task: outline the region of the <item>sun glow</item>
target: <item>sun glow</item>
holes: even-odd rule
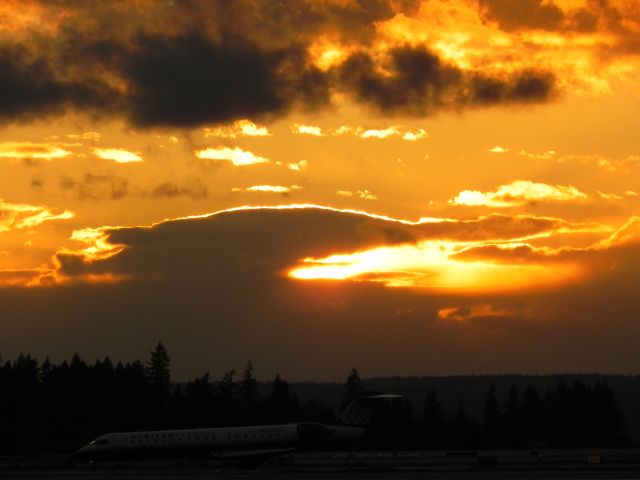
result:
[[[508,264],[485,261],[461,261],[453,259],[453,255],[467,248],[469,244],[440,241],[426,241],[413,245],[406,245],[383,247],[347,254],[337,254],[322,258],[304,258],[300,264],[289,271],[287,276],[299,280],[359,280],[378,281],[390,287],[415,287],[475,293],[517,290],[556,284],[573,279],[579,274],[578,266],[566,264]]]
[[[86,228],[79,230],[72,231],[71,239],[83,243],[88,246],[80,251],[87,259],[92,260],[103,259],[108,258],[122,251],[124,247],[122,245],[110,243],[109,238],[109,231],[117,229],[117,227],[101,227],[97,228]]]
[[[354,48],[339,43],[324,36],[322,36],[313,43],[309,48],[308,53],[313,64],[322,71],[326,71],[339,65],[343,62],[354,49]]]

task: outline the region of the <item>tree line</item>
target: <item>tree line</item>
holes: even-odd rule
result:
[[[338,421],[337,413],[328,405],[316,400],[301,401],[292,391],[288,382],[277,375],[260,394],[251,361],[241,373],[231,370],[215,381],[208,373],[184,383],[173,382],[171,378],[171,358],[166,347],[160,342],[151,353],[147,362],[114,363],[108,358],[89,363],[76,355],[69,361],[53,363],[48,359],[41,362],[29,355],[20,355],[13,361],[0,361],[0,454],[35,453],[68,453],[105,432],[285,423],[303,421],[314,421],[331,424]],[[532,386],[520,393],[513,385],[502,400],[492,384],[487,393],[481,419],[467,414],[463,402],[454,412],[445,411],[435,390],[427,392],[425,403],[417,408],[406,398],[387,403],[377,413],[371,435],[359,448],[415,448],[424,449],[621,447],[631,445],[625,419],[618,406],[613,390],[604,381],[591,386],[578,381],[570,385],[560,381],[556,387],[540,393]],[[341,408],[367,391],[365,384],[354,367],[343,385]]]

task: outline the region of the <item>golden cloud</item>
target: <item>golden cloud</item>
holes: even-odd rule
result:
[[[287,164],[287,168],[293,171],[302,171],[307,169],[308,167],[308,161],[306,160],[301,160],[297,162],[290,162]]]
[[[232,162],[234,166],[244,166],[264,163],[268,163],[269,159],[244,150],[239,147],[229,148],[231,147],[211,147],[205,149],[199,150],[195,152],[196,157],[202,159],[222,161],[228,161]]]
[[[363,104],[373,106],[386,113],[430,114],[436,110],[487,106],[492,104],[545,102],[555,98],[558,89],[590,93],[610,92],[617,79],[634,86],[640,74],[637,9],[632,1],[593,1],[577,4],[530,1],[515,8],[511,2],[483,0],[378,1],[374,4],[350,1],[302,2],[276,9],[266,0],[238,0],[230,10],[202,0],[187,3],[156,1],[126,4],[107,2],[48,2],[41,0],[4,8],[1,32],[8,47],[3,56],[9,81],[4,84],[13,107],[2,115],[9,120],[27,120],[46,115],[59,115],[71,110],[119,116],[136,125],[187,128],[269,118],[286,113],[297,107],[330,107],[333,98],[346,93]],[[264,127],[243,125],[237,131],[211,131],[215,135],[265,135]],[[113,52],[113,61],[104,62],[92,54],[99,47]],[[226,41],[230,31],[239,41]],[[159,74],[167,69],[175,73],[169,77]],[[246,74],[239,79],[235,74],[239,70]]]
[[[510,307],[501,306],[490,304],[473,304],[468,306],[454,307],[448,307],[439,309],[437,314],[439,318],[446,321],[465,322],[480,318],[512,316],[516,314],[521,316],[523,312],[521,310]]]
[[[377,139],[398,138],[407,141],[415,141],[428,138],[429,136],[426,130],[422,129],[413,130],[407,129],[400,125],[396,125],[380,128],[367,128],[359,126],[351,126],[345,125],[335,128],[328,128],[324,129],[315,125],[310,125],[292,124],[291,131],[295,134],[315,136],[319,137],[330,136],[339,136],[350,135],[364,139]]]
[[[630,155],[626,157],[618,158],[614,158],[592,153],[591,155],[565,155],[556,159],[560,163],[574,162],[584,165],[593,165],[611,173],[628,173],[634,168],[640,166],[640,156],[636,155]]]
[[[556,154],[555,150],[549,150],[545,152],[541,153],[536,153],[528,152],[522,149],[517,155],[530,159],[537,160],[549,160],[553,159]]]
[[[229,138],[234,139],[238,137],[248,136],[249,137],[260,137],[273,136],[266,126],[259,126],[247,119],[243,119],[235,122],[231,125],[204,129],[204,136],[207,138],[215,137],[216,138]]]
[[[316,136],[326,136],[322,128],[318,126],[313,125],[309,125],[293,124],[290,130],[295,134],[307,135]]]
[[[0,143],[0,158],[15,159],[44,160],[50,160],[62,158],[69,156],[72,152],[55,145],[49,143],[21,142],[10,141]]]
[[[55,272],[53,269],[41,268],[39,269],[4,269],[0,270],[0,287],[30,287],[47,286],[55,283]]]
[[[117,163],[134,163],[143,161],[142,157],[138,154],[134,152],[125,149],[107,148],[96,148],[92,151],[95,155],[102,159],[109,160],[113,161]]]
[[[509,151],[508,149],[500,146],[496,146],[488,150],[492,153],[505,153]]]
[[[96,142],[100,141],[102,137],[100,133],[93,131],[88,131],[81,134],[67,134],[66,137],[73,140],[86,140]]]
[[[237,187],[232,189],[234,191],[257,192],[270,193],[288,193],[294,190],[298,190],[303,188],[297,185],[286,186],[274,185],[256,185],[243,188],[239,188]]]
[[[340,196],[349,197],[357,196],[361,199],[368,200],[376,200],[378,199],[377,195],[376,195],[367,189],[354,191],[346,190],[339,190],[335,193]]]
[[[63,220],[73,218],[74,214],[71,211],[55,209],[37,205],[11,203],[0,199],[0,232],[4,232],[12,230],[31,228],[39,225],[44,222],[56,220]]]
[[[610,92],[616,81],[636,82],[640,71],[640,64],[634,55],[640,48],[637,37],[640,20],[632,1],[580,2],[566,1],[546,2],[532,1],[517,5],[499,0],[432,0],[420,3],[418,12],[411,16],[400,14],[377,25],[378,36],[374,48],[383,49],[390,45],[407,44],[415,46],[428,45],[444,59],[465,71],[481,72],[489,76],[500,76],[524,69],[549,69],[554,72],[560,85],[582,94],[596,95]]]
[[[505,207],[521,206],[534,202],[563,202],[587,200],[588,196],[573,186],[553,185],[522,180],[518,180],[508,184],[499,186],[494,192],[483,192],[472,190],[464,190],[448,202],[453,205],[476,206]]]

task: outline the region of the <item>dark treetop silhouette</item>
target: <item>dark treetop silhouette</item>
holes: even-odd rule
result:
[[[70,452],[106,432],[248,425],[260,425],[310,421],[330,424],[338,422],[336,414],[330,406],[317,398],[302,401],[291,389],[321,392],[323,384],[290,384],[278,375],[272,382],[257,383],[250,361],[237,381],[235,370],[230,370],[219,381],[212,381],[208,373],[184,383],[171,382],[170,369],[171,359],[166,347],[160,342],[151,354],[146,367],[139,361],[115,364],[108,358],[89,364],[78,356],[56,364],[47,359],[41,363],[26,353],[0,365],[0,454]],[[440,448],[619,447],[632,445],[624,416],[611,387],[603,380],[587,382],[578,378],[569,383],[561,378],[555,385],[542,390],[532,385],[519,389],[514,384],[503,389],[492,384],[487,391],[483,409],[465,402],[463,391],[454,405],[447,407],[439,395],[438,387],[424,391],[424,404],[417,410],[409,398],[394,402],[381,409],[376,417],[374,433],[358,448]],[[365,384],[379,388],[382,379],[362,380],[354,367],[342,389],[344,403],[365,391]],[[480,419],[469,412],[482,411]],[[468,386],[474,383],[476,377],[469,377]]]

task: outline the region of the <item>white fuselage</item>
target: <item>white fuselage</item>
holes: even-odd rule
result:
[[[315,423],[293,423],[278,425],[170,430],[111,433],[100,436],[76,452],[75,457],[80,460],[90,460],[114,458],[130,458],[156,456],[169,456],[173,454],[189,456],[216,456],[223,455],[227,457],[251,455],[254,451],[257,455],[266,453],[290,450],[310,445],[360,438],[364,435],[364,427],[332,426]]]

